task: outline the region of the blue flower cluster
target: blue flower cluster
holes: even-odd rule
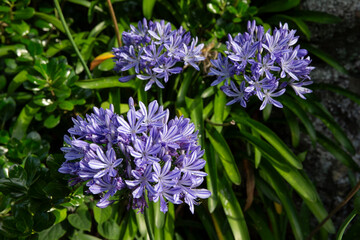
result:
[[[125,118],[116,114],[112,105],[106,110],[94,107],[94,113],[87,115],[84,119],[79,116],[73,120],[74,126],[68,130],[70,136],[64,135],[66,146],[61,149],[65,154],[65,161],[59,169],[61,173],[74,175],[70,182],[74,184],[85,181],[91,194],[100,194],[101,198],[97,204],[98,207],[104,208],[114,202],[113,196],[116,194],[131,200],[133,209],[139,209],[142,213],[146,205],[146,195],[150,201],[160,201],[160,210],[165,213],[168,209],[167,201],[177,204],[184,202],[188,204],[192,213],[199,198],[205,199],[211,195],[210,191],[198,188],[207,174],[202,170],[206,162],[202,157],[204,152],[198,144],[198,132],[188,118],[176,117],[169,121],[169,111],[158,105],[157,101],[151,102],[147,108],[141,101],[139,110],[135,110],[133,99],[129,98],[129,105],[130,109]]]
[[[306,49],[300,49],[299,45],[295,46],[298,40],[298,36],[295,36],[295,30],[289,30],[287,24],[282,25],[281,22],[279,29],[275,29],[272,34],[268,30],[265,34],[263,26],[256,26],[255,21],[249,21],[247,27],[248,31],[243,34],[240,33],[234,37],[228,36],[226,56],[219,55],[216,60],[211,60],[214,67],[210,69],[209,75],[217,76],[217,79],[210,84],[213,86],[225,81],[224,85],[220,88],[226,95],[233,98],[227,105],[239,102],[241,106],[246,107],[247,102],[251,96],[256,95],[262,103],[260,109],[264,109],[267,104],[271,104],[282,109],[282,104],[273,98],[284,94],[286,87],[291,86],[297,95],[304,99],[306,94],[312,91],[305,87],[311,83],[309,75],[314,68],[308,65],[311,63],[310,57],[306,57],[307,53]]]
[[[155,22],[144,20],[138,22],[138,29],[130,24],[131,31],[122,33],[124,46],[119,48],[113,48],[114,59],[116,64],[114,70],[118,72],[123,72],[128,70],[134,68],[136,74],[128,76],[124,76],[119,79],[120,82],[126,82],[136,77],[142,80],[147,80],[148,82],[145,87],[145,91],[149,90],[154,83],[161,88],[165,88],[161,81],[162,78],[166,84],[172,74],[179,74],[183,69],[178,63],[183,63],[184,66],[190,65],[199,71],[197,63],[205,59],[201,54],[204,44],[197,45],[198,39],[191,38],[190,33],[185,31],[181,26],[178,30],[171,30],[171,24],[167,23],[163,20],[159,22]]]

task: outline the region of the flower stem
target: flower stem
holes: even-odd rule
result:
[[[117,22],[114,10],[112,5],[111,0],[107,0],[108,5],[110,14],[114,25],[115,32],[119,47],[121,47],[122,43],[121,44],[121,39],[120,32],[119,31]]]
[[[55,7],[57,10],[61,21],[65,31],[76,53],[80,60],[81,64],[82,64],[89,79],[92,79],[92,77],[91,73],[84,60],[80,52],[75,43],[68,27],[66,23],[61,9],[59,4],[58,0],[54,0]]]
[[[153,231],[150,225],[150,219],[149,212],[149,208],[145,208],[144,210],[145,220],[147,230],[150,240],[154,240],[154,236]]]
[[[162,89],[159,88],[158,91],[158,97],[159,105],[162,106],[163,106],[163,94]]]

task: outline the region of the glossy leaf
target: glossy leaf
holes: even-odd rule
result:
[[[50,23],[60,31],[63,33],[65,33],[65,30],[60,20],[55,17],[51,15],[46,14],[42,12],[35,12],[34,15],[35,16],[46,21]]]
[[[106,221],[111,217],[112,212],[112,208],[110,207],[102,208],[94,207],[93,209],[95,221],[99,224],[101,224]]]
[[[88,211],[84,209],[79,209],[76,213],[68,215],[68,220],[71,225],[76,228],[80,230],[84,230],[89,231],[91,230],[91,220],[89,211]]]
[[[94,78],[96,79],[86,80],[80,80],[75,83],[76,86],[86,89],[99,89],[117,87],[129,88],[133,88],[134,89],[138,87],[135,81],[131,81],[124,83],[119,82],[119,77],[117,76],[111,76],[113,77]]]
[[[248,118],[241,117],[233,113],[232,115],[236,122],[250,127],[256,131],[272,145],[290,164],[295,167],[299,169],[302,169],[302,164],[301,162],[296,156],[276,134],[270,129],[266,126],[259,122],[252,119]]]
[[[209,138],[212,145],[219,156],[226,173],[234,184],[240,185],[241,181],[241,177],[233,155],[226,141],[222,135],[215,129],[210,127],[206,129],[207,138],[208,137]]]
[[[224,176],[219,179],[218,185],[223,187],[218,189],[219,191],[218,193],[226,216],[229,223],[235,240],[243,240],[250,239],[246,222],[240,205],[230,185],[228,180]]]
[[[156,0],[143,0],[143,14],[145,18],[150,19],[151,19],[154,6],[156,2]]]
[[[44,126],[47,128],[53,128],[59,124],[60,122],[60,115],[56,116],[54,115],[50,115],[50,116],[46,118],[44,122]]]
[[[38,112],[40,108],[33,103],[30,102],[22,109],[17,119],[14,127],[12,133],[12,137],[20,140],[21,139],[23,138],[26,133],[27,129],[36,113]]]
[[[55,225],[54,225],[50,228],[42,231],[42,232],[39,233],[39,240],[46,240],[51,239],[56,240],[61,238],[66,232],[65,228],[64,230],[60,223],[59,223]]]

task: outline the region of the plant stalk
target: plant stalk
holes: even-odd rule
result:
[[[84,60],[80,52],[75,43],[68,27],[66,23],[61,9],[59,4],[58,0],[54,0],[55,7],[57,10],[61,21],[65,31],[76,53],[80,60],[81,64],[82,64],[89,79],[92,79],[92,77],[91,73]]]
[[[115,14],[111,1],[112,0],[107,0],[108,5],[110,14],[114,25],[115,34],[118,42],[119,47],[121,47],[122,46],[120,33],[118,27],[118,25]]]

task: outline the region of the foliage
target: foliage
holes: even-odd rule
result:
[[[303,137],[310,139],[313,147],[322,146],[352,172],[359,172],[359,167],[353,159],[356,150],[344,131],[316,96],[317,91],[326,90],[342,95],[359,104],[360,96],[337,86],[315,84],[309,87],[315,92],[305,100],[287,92],[277,99],[284,105],[282,109],[267,107],[261,112],[257,100],[248,101],[246,110],[238,104],[226,107],[227,98],[218,86],[209,86],[216,79],[207,75],[211,66],[210,59],[215,59],[217,53],[226,51],[225,43],[227,34],[245,33],[247,20],[254,20],[266,30],[278,26],[279,22],[287,22],[301,34],[301,46],[342,73],[347,72],[334,58],[311,44],[311,33],[306,22],[325,24],[337,23],[341,20],[329,14],[300,10],[300,1],[274,0],[234,1],[215,0],[149,1],[111,1],[117,17],[120,32],[127,31],[145,16],[153,20],[164,19],[172,24],[174,29],[182,27],[205,44],[201,54],[206,58],[198,71],[186,67],[181,74],[173,75],[163,91],[154,87],[145,92],[145,82],[137,78],[124,84],[118,81],[119,75],[113,71],[115,63],[108,57],[113,47],[118,47],[106,1],[69,0],[60,2],[67,26],[86,65],[94,64],[89,77],[67,36],[52,2],[33,0],[5,0],[0,4],[0,65],[1,69],[0,84],[0,166],[0,239],[135,239],[145,239],[148,234],[156,239],[194,239],[198,238],[227,239],[305,239],[314,227],[310,219],[316,218],[320,223],[328,214],[314,185],[303,169],[307,163]],[[117,114],[129,111],[127,104],[129,96],[146,104],[155,100],[172,112],[191,119],[199,133],[199,141],[205,152],[206,187],[213,194],[194,209],[195,215],[183,210],[184,206],[170,204],[166,215],[159,211],[160,204],[149,202],[145,216],[128,209],[128,200],[124,199],[104,209],[96,207],[99,198],[87,194],[81,184],[69,187],[66,178],[58,170],[65,159],[60,151],[66,130],[72,126],[71,117],[86,115],[93,106],[107,108],[112,103]],[[354,209],[338,232],[338,239],[356,239],[356,222],[343,237],[344,230],[357,213]],[[327,239],[327,234],[335,234],[335,228],[330,219],[324,224],[322,232],[315,239]],[[316,130],[312,119],[319,119],[328,129],[331,134],[326,136]]]

